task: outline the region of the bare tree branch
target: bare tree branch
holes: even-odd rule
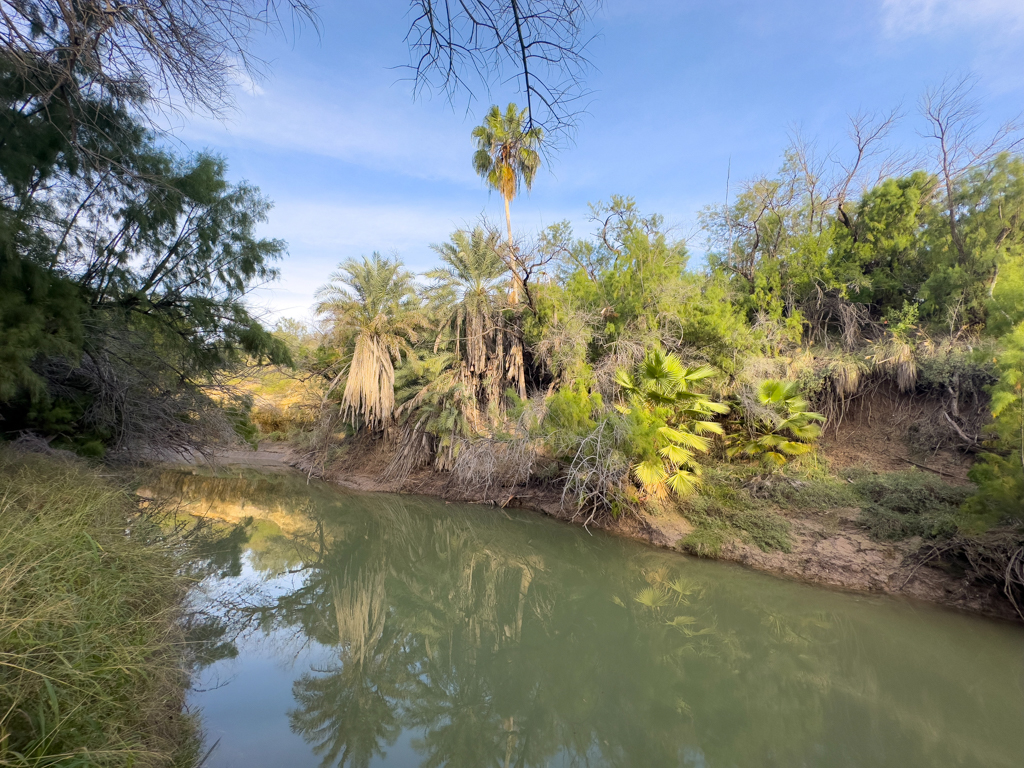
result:
[[[463,92],[472,101],[477,87],[487,91],[492,84],[514,82],[526,100],[531,122],[541,126],[548,136],[572,134],[584,108],[581,101],[588,95],[582,79],[591,66],[585,54],[590,40],[586,31],[600,0],[412,0],[412,20],[407,36],[412,60],[409,64],[416,94],[438,90],[452,103]]]
[[[312,0],[0,0],[0,57],[19,74],[45,87],[35,97],[36,106],[44,109],[54,97],[70,103],[106,95],[122,105],[158,107],[174,111],[182,108],[220,114],[231,103],[230,91],[243,77],[258,80],[265,75],[265,63],[251,52],[256,34],[283,29],[281,9],[287,8],[292,18],[319,27]]]
[[[1012,151],[1024,144],[1024,131],[1020,116],[999,126],[988,139],[977,139],[981,124],[981,114],[979,104],[972,94],[977,79],[969,74],[947,77],[940,86],[927,92],[921,100],[921,112],[928,122],[928,130],[921,136],[933,140],[932,154],[936,172],[945,191],[950,234],[962,265],[967,261],[967,251],[959,226],[955,189],[956,182],[971,170],[990,161],[1002,152]]]

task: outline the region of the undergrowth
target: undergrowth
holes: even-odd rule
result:
[[[696,528],[677,544],[683,550],[701,557],[718,557],[722,548],[731,538],[737,538],[754,545],[766,552],[775,551],[790,552],[792,548],[789,523],[783,518],[760,505],[744,491],[723,483],[709,483],[703,487],[700,494],[689,500],[685,514],[687,518]]]
[[[802,511],[825,511],[843,508],[860,508],[858,523],[874,540],[895,541],[917,536],[927,539],[948,538],[958,533],[962,519],[960,508],[973,491],[971,486],[954,486],[935,476],[916,470],[897,472],[874,473],[863,470],[847,470],[837,477],[790,478],[764,484],[763,498],[781,508]]]
[[[958,532],[959,509],[972,493],[973,488],[951,485],[932,475],[917,471],[852,476],[852,487],[862,500],[859,522],[874,539],[893,541],[918,536],[928,539],[949,538]]]
[[[146,542],[145,521],[132,522],[136,507],[130,494],[99,477],[85,465],[0,451],[0,766],[185,766],[195,764],[199,742],[197,724],[181,710],[187,681],[179,657],[183,639],[177,621],[182,589],[176,557],[166,546]]]
[[[718,557],[727,542],[734,537],[755,545],[763,551],[791,552],[790,524],[770,508],[795,510],[803,512],[853,508],[861,510],[857,522],[872,538],[882,541],[896,541],[918,536],[927,540],[948,539],[961,532],[963,521],[962,506],[974,489],[969,486],[953,486],[934,476],[918,471],[890,472],[881,474],[852,470],[838,477],[820,473],[804,473],[803,478],[775,474],[768,477],[752,477],[725,467],[712,467],[707,473],[707,481],[699,494],[688,501],[684,514],[695,527],[693,532],[679,541],[679,548],[702,557]]]
[[[783,508],[805,511],[810,510],[820,511],[848,507],[859,507],[863,500],[861,496],[847,480],[834,478],[817,478],[805,480],[800,480],[795,483],[780,483],[772,485],[766,499]]]

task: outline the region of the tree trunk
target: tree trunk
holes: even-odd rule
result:
[[[503,196],[508,234],[508,242],[509,250],[508,265],[512,275],[512,285],[510,295],[510,304],[515,305],[519,303],[520,288],[522,281],[515,267],[514,252],[515,247],[511,225],[510,212],[510,200],[507,196]]]

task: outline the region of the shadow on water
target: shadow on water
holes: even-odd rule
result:
[[[291,765],[550,766],[1018,766],[1024,763],[1024,633],[1020,629],[914,603],[845,594],[788,582],[723,564],[694,560],[529,516],[410,497],[347,494],[286,475],[220,477],[167,472],[156,485],[156,492],[181,496],[205,514],[230,522],[250,521],[247,539],[235,541],[245,573],[217,572],[205,594],[222,626],[248,630],[239,655],[232,668],[233,680],[216,691],[224,708],[199,694],[194,701],[207,710],[207,726],[224,740],[210,764],[232,765],[244,751],[246,766],[275,765],[281,757],[233,746],[231,722],[215,713],[249,708],[256,719],[301,737],[288,756]],[[269,656],[290,682],[288,702],[276,701],[247,670]],[[311,662],[282,639],[287,636],[316,651]],[[260,738],[239,726],[238,743]]]

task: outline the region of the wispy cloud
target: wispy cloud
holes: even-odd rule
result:
[[[289,258],[282,265],[282,281],[257,290],[252,298],[256,305],[265,307],[274,315],[305,315],[313,304],[315,291],[328,281],[329,276],[342,261],[379,251],[386,254],[397,253],[412,271],[421,272],[433,266],[435,257],[428,244],[445,241],[453,230],[474,223],[459,206],[451,204],[392,204],[370,205],[339,199],[334,201],[291,199],[277,202],[269,224],[260,234],[287,240],[289,247]]]
[[[1024,2],[1020,0],[883,0],[882,5],[883,26],[887,34],[894,37],[955,31],[970,28],[986,27],[999,37],[1006,37],[1020,32],[1024,27]]]
[[[452,112],[428,115],[423,104],[415,104],[404,94],[388,88],[332,87],[324,83],[291,79],[286,84],[279,81],[262,87],[254,83],[240,83],[236,115],[226,120],[196,119],[176,133],[185,141],[222,143],[230,139],[277,150],[296,151],[343,161],[377,171],[385,171],[415,178],[477,183],[468,162],[470,126]]]
[[[418,249],[425,249],[426,243],[443,241],[453,229],[465,224],[465,217],[457,205],[375,204],[368,205],[343,200],[331,201],[294,199],[276,203],[272,218],[274,236],[286,238],[293,247],[334,253],[338,259],[376,250],[384,251]]]

